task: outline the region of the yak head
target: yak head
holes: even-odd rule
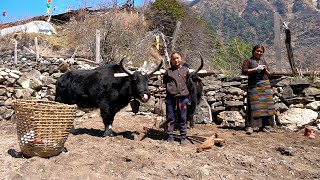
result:
[[[148,82],[149,76],[150,76],[161,68],[162,64],[162,60],[159,64],[155,69],[150,72],[139,71],[135,71],[133,72],[124,67],[123,62],[123,58],[120,62],[120,66],[123,71],[129,76],[130,82],[130,90],[132,95],[135,99],[139,99],[143,102],[147,102],[149,98],[148,87]]]

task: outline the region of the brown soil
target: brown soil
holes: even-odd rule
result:
[[[218,128],[214,125],[199,125],[188,131],[188,135],[209,136],[216,133],[222,138],[227,139],[223,147],[214,146],[210,149],[200,152],[196,152],[199,143],[189,141],[186,146],[180,146],[179,141],[174,144],[169,144],[159,135],[144,134],[143,126],[152,128],[155,123],[159,124],[162,119],[153,115],[134,115],[129,112],[119,112],[116,117],[113,128],[117,133],[117,137],[100,137],[103,129],[102,121],[100,117],[76,120],[75,129],[66,142],[65,147],[69,150],[55,157],[47,158],[34,157],[30,158],[15,158],[9,155],[7,151],[12,148],[20,152],[17,138],[15,124],[9,121],[2,121],[0,128],[1,138],[0,145],[1,149],[0,160],[0,179],[80,179],[151,179],[155,180],[170,179],[320,179],[320,137],[309,139],[303,135],[303,130],[296,132],[278,129],[270,133],[256,133],[249,136],[243,130],[223,129]]]

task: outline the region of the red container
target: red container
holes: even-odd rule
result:
[[[311,138],[315,138],[318,134],[317,128],[315,127],[309,126],[305,128],[305,131],[304,136]]]

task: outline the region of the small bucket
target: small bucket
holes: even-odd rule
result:
[[[305,131],[304,136],[308,137],[309,138],[315,138],[318,134],[317,128],[315,127],[309,126],[305,128]]]

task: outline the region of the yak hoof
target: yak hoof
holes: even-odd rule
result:
[[[106,129],[104,133],[103,132],[103,137],[107,137],[108,136],[109,137],[113,137],[114,135],[113,131],[111,130],[113,129]]]

